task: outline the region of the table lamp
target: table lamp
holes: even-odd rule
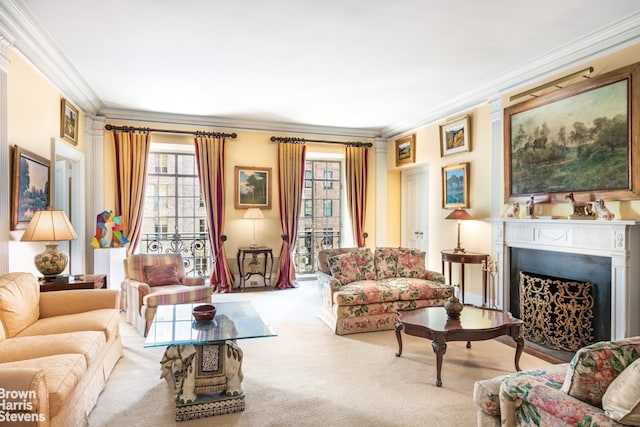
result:
[[[45,244],[45,251],[34,256],[34,263],[38,271],[46,278],[52,278],[61,274],[67,266],[68,262],[68,255],[63,251],[58,248],[56,241],[65,241],[78,239],[78,237],[73,227],[64,211],[44,210],[35,213],[21,239],[21,241],[44,241],[49,243]]]
[[[467,211],[461,208],[457,208],[448,215],[445,219],[453,219],[457,220],[457,247],[454,249],[454,253],[464,253],[465,249],[461,246],[460,239],[460,228],[461,220],[468,220],[473,218]]]
[[[251,248],[255,248],[258,246],[256,242],[255,229],[255,221],[257,220],[264,219],[264,216],[260,208],[249,208],[245,213],[243,217],[245,219],[249,219],[253,220],[253,239],[250,245]]]

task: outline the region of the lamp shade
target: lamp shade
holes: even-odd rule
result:
[[[21,241],[61,241],[74,240],[78,238],[76,233],[65,212],[52,210],[43,210],[35,213],[21,239]]]
[[[264,219],[264,216],[262,210],[258,208],[248,208],[243,217],[245,219],[250,219],[255,220],[260,219]]]
[[[465,210],[461,208],[458,208],[451,212],[446,218],[446,219],[465,220],[469,220],[474,218]]]

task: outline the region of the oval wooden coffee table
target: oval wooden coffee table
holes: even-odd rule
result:
[[[425,338],[432,340],[432,347],[436,355],[437,373],[436,386],[442,386],[441,373],[443,358],[449,341],[467,341],[467,348],[471,348],[470,341],[478,341],[491,339],[505,335],[511,336],[516,343],[515,364],[516,370],[520,371],[519,362],[524,346],[524,341],[519,332],[523,321],[513,317],[510,313],[495,309],[481,308],[465,305],[459,319],[449,319],[443,307],[429,307],[406,311],[398,311],[398,321],[395,328],[399,349],[395,356],[401,357],[402,351],[402,345],[401,330],[409,335]]]

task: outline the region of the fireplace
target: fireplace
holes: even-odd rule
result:
[[[640,283],[640,222],[623,220],[606,221],[598,220],[520,219],[495,219],[495,239],[494,253],[500,267],[496,288],[499,306],[519,316],[519,296],[518,292],[519,272],[523,270],[538,274],[594,283],[596,287],[594,297],[597,301],[595,329],[595,340],[620,339],[626,337],[640,335]]]
[[[520,273],[531,274],[557,278],[566,281],[589,282],[593,285],[593,314],[594,342],[607,340],[611,339],[611,259],[607,257],[556,252],[521,248],[510,248],[510,297],[509,306],[513,315],[519,318],[526,317],[520,311]]]

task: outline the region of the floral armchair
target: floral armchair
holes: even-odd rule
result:
[[[156,311],[157,306],[187,303],[211,302],[212,287],[205,283],[203,278],[185,277],[183,260],[180,254],[134,254],[124,260],[125,279],[122,283],[123,300],[122,305],[126,313],[126,318],[128,322],[135,326],[142,335],[147,336],[152,321]]]
[[[574,426],[588,427],[605,426],[640,426],[640,336],[616,341],[600,342],[584,347],[577,352],[570,363],[551,366],[547,368],[519,372],[476,382],[474,388],[474,400],[480,408],[478,412],[478,426],[543,426],[547,427]]]

